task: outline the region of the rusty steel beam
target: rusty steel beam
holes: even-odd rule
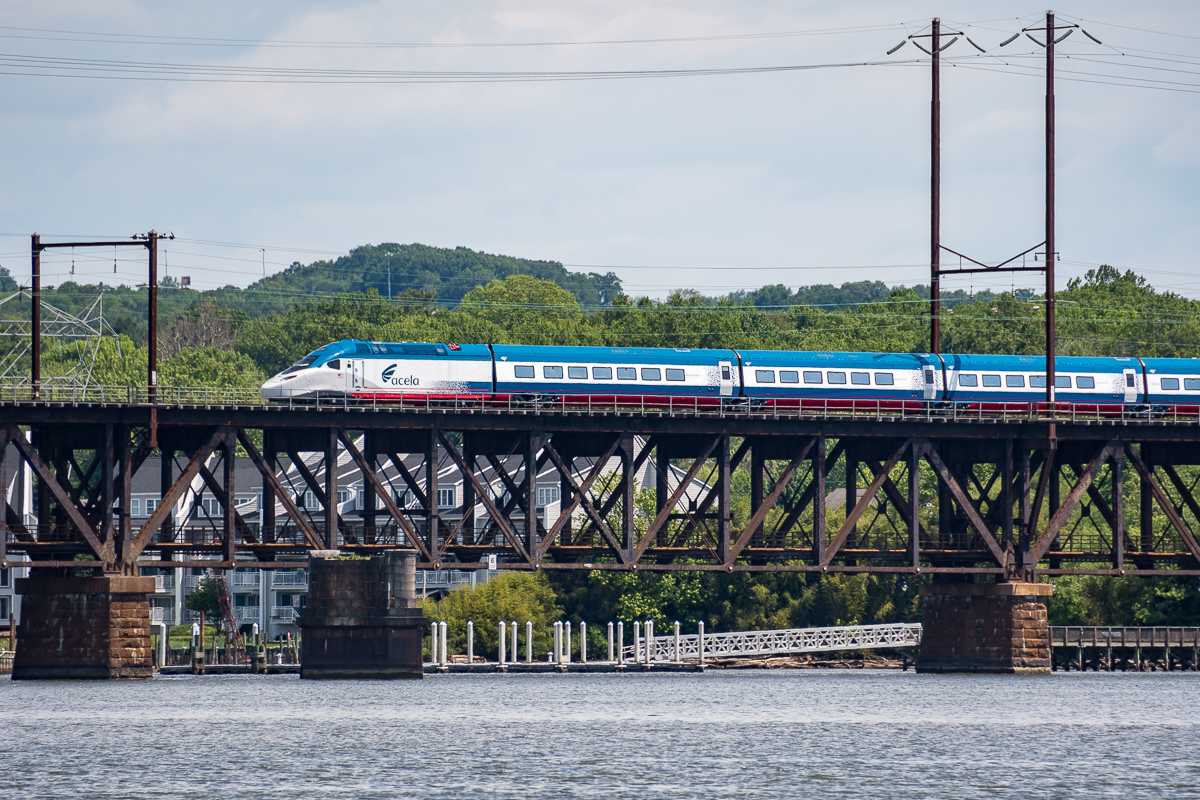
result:
[[[926,440],[925,457],[933,468],[938,477],[951,493],[966,517],[971,527],[982,540],[996,562],[1002,569],[1007,569],[1006,555],[971,501],[969,496],[945,463],[936,448],[929,446]]]
[[[103,543],[67,492],[54,475],[50,474],[49,466],[43,461],[37,450],[28,442],[15,425],[7,425],[3,439],[14,444],[22,457],[39,478],[41,487],[50,494],[92,550],[94,555],[102,561],[111,562],[112,556],[111,542]]]
[[[324,544],[313,527],[291,497],[291,490],[283,486],[271,465],[268,464],[244,430],[239,429],[237,433],[238,440],[247,451],[252,461],[270,488],[273,497],[264,496],[263,503],[269,502],[273,508],[276,498],[281,503],[289,517],[303,534],[311,549],[324,549]]]
[[[544,556],[576,507],[582,506],[587,514],[598,528],[618,559],[624,563],[625,554],[614,534],[603,518],[597,512],[588,494],[593,484],[602,473],[608,462],[616,452],[620,444],[620,437],[615,437],[613,443],[605,454],[597,460],[582,484],[578,483],[568,466],[549,441],[544,446],[550,459],[560,473],[568,482],[572,490],[572,501],[566,506],[560,508],[559,518],[540,543],[537,550],[539,559]]]
[[[299,451],[291,449],[285,451],[307,487],[314,495],[325,511],[326,518],[330,515],[331,507],[325,490],[312,472],[299,456]],[[337,518],[336,525],[333,529],[334,534],[343,525],[344,521],[337,510],[336,497],[332,507],[332,512]],[[336,549],[336,543],[325,539],[322,549]],[[330,468],[326,462],[326,473]],[[326,536],[330,531],[327,525]],[[334,471],[337,469],[335,458]]]
[[[1173,504],[1154,476],[1151,470],[1134,451],[1129,444],[1125,443],[1124,447],[1128,458],[1141,478],[1149,487],[1155,501],[1168,518],[1174,528],[1188,549],[1196,560],[1200,562],[1200,545],[1186,523],[1176,510]]]
[[[912,445],[913,439],[909,438],[905,440],[887,461],[881,471],[864,491],[855,506],[847,514],[846,519],[839,530],[826,546],[825,560],[821,562],[821,566],[828,567],[861,517],[874,499],[891,469],[896,465],[903,456],[904,452]]]
[[[709,457],[720,443],[720,436],[712,439],[701,455],[696,458],[686,474],[649,526],[647,532],[637,544],[633,551],[631,560],[638,561],[660,529],[664,525],[678,501],[685,493]]]
[[[439,430],[438,435],[444,449],[461,471],[465,480],[470,480],[493,521],[502,532],[515,552],[526,562],[533,563],[530,554],[525,548],[516,532],[509,523],[506,516],[497,509],[488,492],[479,482],[474,470],[467,469],[461,455],[445,435],[443,431]]]
[[[767,514],[786,488],[799,466],[808,456],[817,442],[817,437],[813,437],[805,442],[800,451],[787,466],[775,484],[754,513],[741,534],[731,546],[728,554],[725,559],[725,564],[731,564],[737,559],[752,537],[760,528]]]
[[[1111,442],[1102,447],[1079,476],[1076,483],[1050,520],[1046,528],[1026,555],[1025,567],[1031,569],[1038,563],[1049,549],[1051,544],[1063,527],[1098,474],[1102,466],[1121,445]]]
[[[427,561],[433,562],[437,561],[425,546],[420,537],[396,503],[391,492],[387,490],[379,479],[375,470],[342,429],[338,434],[342,444],[364,477],[364,484],[369,483],[382,501],[387,512],[405,534],[406,540],[412,544]]]

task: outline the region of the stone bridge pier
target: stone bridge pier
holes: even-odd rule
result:
[[[15,590],[22,596],[22,610],[12,676],[13,680],[38,679],[148,679],[153,675],[149,597],[156,585],[153,578],[110,575],[95,577],[35,576],[16,580]]]
[[[1053,586],[1045,583],[1001,582],[989,584],[967,583],[925,585],[921,587],[924,608],[922,641],[916,666],[918,672],[932,673],[971,672],[1031,675],[1050,675],[1051,659],[1047,607],[1047,598],[1053,593]]]
[[[390,551],[369,558],[339,555],[336,551],[312,551],[309,560],[309,591],[307,604],[296,624],[302,629],[301,658],[301,678],[313,679],[418,679],[423,677],[422,640],[424,615],[417,606],[415,573],[416,555],[401,551]]]

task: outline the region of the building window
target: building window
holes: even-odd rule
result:
[[[351,495],[350,490],[346,489],[338,489],[337,492],[338,503],[339,505],[347,503],[351,499]]]
[[[320,508],[319,504],[315,495],[311,490],[306,490],[304,496],[304,505],[305,509],[310,511],[317,510]]]
[[[415,505],[415,494],[410,490],[401,490],[393,489],[393,501],[401,508],[408,508]]]
[[[137,517],[141,516],[141,503],[140,499],[134,498],[130,502],[130,516]]]
[[[159,500],[155,499],[145,499],[145,512],[146,516],[153,514],[159,504]]]
[[[234,603],[235,607],[257,607],[260,605],[259,600],[259,595],[254,593],[240,593],[234,595]]]
[[[452,487],[450,488],[438,488],[438,508],[453,508],[456,504],[456,489]]]
[[[256,496],[242,496],[235,498],[235,506],[240,507],[244,507],[252,504],[256,501]]]
[[[10,597],[0,597],[0,618],[8,622],[10,615]]]
[[[0,587],[7,588],[11,586],[11,572],[9,568],[0,569]]]
[[[537,487],[537,508],[543,508],[553,503],[558,502],[559,498],[559,488],[553,486]]]
[[[203,497],[193,508],[193,518],[199,519],[205,517],[214,519],[222,516],[222,511],[220,502],[216,498],[210,497]]]

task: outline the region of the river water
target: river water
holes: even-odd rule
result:
[[[172,677],[137,683],[40,683],[0,681],[0,797],[26,798],[454,798],[605,797],[626,798],[745,797],[768,798],[1044,798],[1151,797],[1200,798],[1200,673],[1058,674],[1050,677],[930,676],[894,671],[826,671],[802,670],[690,674],[446,675],[413,682],[308,682],[292,676]]]

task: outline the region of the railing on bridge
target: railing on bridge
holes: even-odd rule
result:
[[[399,412],[452,410],[499,413],[577,415],[637,414],[646,416],[791,419],[796,418],[860,418],[878,420],[967,422],[973,421],[1006,422],[1044,421],[1071,422],[1105,422],[1200,423],[1200,405],[1158,407],[1145,405],[1130,406],[1119,403],[1057,403],[1054,408],[1043,402],[1002,403],[946,402],[928,403],[894,400],[809,399],[800,404],[793,400],[778,401],[729,398],[719,401],[711,396],[618,397],[602,403],[590,397],[565,395],[531,401],[509,397],[498,400],[476,397],[454,398],[372,398],[368,400],[350,397],[266,400],[256,388],[157,387],[156,406],[203,407],[231,407],[330,410],[365,410]],[[52,405],[149,405],[147,387],[43,386],[37,400],[28,383],[0,385],[0,402]]]
[[[1200,647],[1200,627],[1114,627],[1092,626],[1086,627],[1056,626],[1050,628],[1050,647]]]
[[[714,633],[703,634],[703,653],[705,658],[727,658],[860,650],[889,649],[920,646],[922,627],[920,623],[891,624]],[[700,655],[700,634],[680,635],[676,653],[676,636],[654,636],[642,654],[636,652],[636,645],[625,647],[625,659],[645,663],[647,653],[650,663],[698,660]]]

